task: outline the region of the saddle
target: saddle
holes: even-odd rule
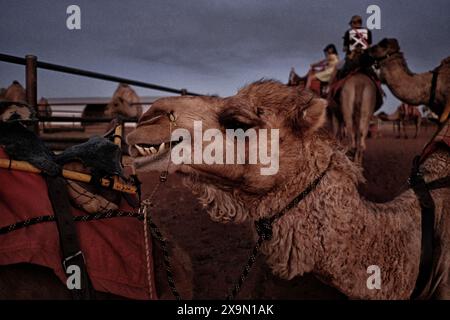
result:
[[[71,266],[77,266],[81,273],[81,288],[71,290],[74,299],[91,299],[95,296],[87,270],[83,254],[80,247],[71,211],[70,196],[74,193],[68,191],[67,186],[72,187],[61,175],[63,165],[73,162],[79,162],[91,171],[93,183],[98,185],[101,178],[117,175],[124,178],[120,161],[121,157],[121,151],[119,147],[107,139],[100,137],[92,137],[85,143],[68,148],[63,153],[56,155],[47,148],[41,139],[18,122],[0,122],[0,143],[10,158],[16,160],[27,161],[42,171],[46,181],[49,196],[57,224],[62,255],[62,264],[65,271]]]
[[[340,103],[340,96],[341,90],[347,80],[358,73],[362,73],[366,75],[373,81],[376,86],[377,90],[376,97],[376,103],[375,107],[374,112],[378,111],[381,107],[383,103],[383,100],[386,95],[383,90],[381,86],[381,82],[378,78],[374,73],[362,68],[357,68],[346,75],[342,78],[336,80],[329,84],[328,94],[327,98],[331,106],[338,106]]]

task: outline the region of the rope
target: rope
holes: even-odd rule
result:
[[[85,222],[89,221],[96,220],[108,219],[118,217],[129,217],[136,218],[142,220],[143,218],[139,213],[120,210],[109,210],[103,213],[91,214],[79,216],[74,216],[73,218],[75,222]],[[11,232],[17,230],[33,225],[44,222],[51,222],[55,221],[55,215],[43,215],[14,223],[8,226],[0,227],[0,235],[6,234]]]
[[[149,241],[147,223],[148,216],[147,213],[147,205],[143,203],[143,208],[142,213],[144,217],[144,240],[146,259],[147,280],[148,285],[150,298],[153,296],[153,288],[151,276],[150,256]]]
[[[150,228],[152,234],[156,240],[160,243],[160,247],[163,252],[163,259],[166,271],[167,280],[171,291],[176,300],[181,300],[181,297],[175,285],[169,254],[166,241],[148,213],[148,207],[152,206],[152,201],[156,192],[162,184],[167,181],[168,174],[171,158],[171,151],[172,143],[171,139],[172,133],[172,125],[176,126],[175,122],[175,118],[173,114],[169,112],[169,135],[170,139],[169,144],[169,155],[166,170],[161,173],[158,181],[148,198],[142,202],[142,205],[140,210],[143,216],[144,222],[144,240],[146,256],[147,274],[147,278],[150,294],[151,296],[153,291],[152,286],[150,268],[150,257],[148,228]]]

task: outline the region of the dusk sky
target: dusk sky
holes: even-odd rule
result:
[[[353,0],[334,1],[314,0],[309,1],[201,0],[180,1],[170,0],[131,1],[1,0],[0,52],[13,55],[36,54],[40,60],[109,74],[206,94],[233,95],[241,86],[261,78],[273,78],[286,82],[291,65],[295,67],[299,74],[306,74],[309,64],[323,58],[322,48],[329,43],[336,43],[342,59],[342,38],[351,16],[357,13],[367,20],[366,7],[376,3],[381,9],[381,30],[372,30],[375,43],[385,37],[397,37],[411,70],[418,72],[428,71],[438,65],[443,58],[450,55],[449,24],[450,0],[379,1]],[[38,96],[65,97],[111,96],[116,86],[114,83],[40,70],[38,76]],[[24,84],[24,67],[0,62],[0,87],[7,87],[15,78]],[[76,3],[81,9],[81,30],[68,30],[66,26],[66,7]],[[148,96],[165,95],[159,92],[137,88],[138,94]],[[390,95],[383,108],[390,110],[399,103]]]

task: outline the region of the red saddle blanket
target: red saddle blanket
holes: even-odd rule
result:
[[[143,231],[143,224],[135,218],[119,217],[109,219],[84,222],[76,222],[79,241],[84,254],[89,275],[96,290],[132,299],[156,299],[155,289],[149,290],[147,280],[146,260]],[[0,235],[0,265],[7,265],[21,263],[29,263],[51,268],[65,285],[67,278],[61,264],[61,257],[57,227],[54,222],[44,222]],[[34,217],[54,214],[48,195],[46,182],[41,175],[13,170],[4,169],[0,168],[0,227],[5,226]],[[120,208],[127,211],[134,211],[125,201],[121,201]],[[73,215],[85,215],[85,212],[72,208]],[[0,159],[8,157],[0,146]]]

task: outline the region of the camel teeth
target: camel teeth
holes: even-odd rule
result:
[[[176,119],[175,115],[173,113],[169,113],[169,117],[170,121],[174,122]]]
[[[135,145],[135,147],[142,156],[146,156],[147,155],[144,149],[145,148],[140,147],[139,145]]]
[[[164,151],[165,147],[165,143],[162,143],[159,147],[158,152],[160,152]]]
[[[148,154],[156,154],[158,151],[155,149],[157,148],[151,147],[150,146],[149,151],[150,153]]]
[[[149,148],[144,148],[144,149],[146,153],[146,155],[151,155],[152,154]]]

